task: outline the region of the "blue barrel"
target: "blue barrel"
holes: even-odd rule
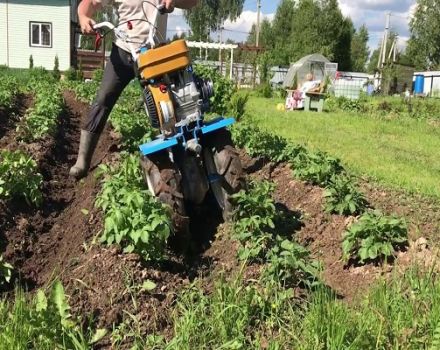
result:
[[[423,94],[424,88],[424,81],[425,77],[422,75],[416,75],[415,80],[414,89],[414,93],[417,94]]]

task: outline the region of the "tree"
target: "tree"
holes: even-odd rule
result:
[[[316,53],[321,53],[330,60],[338,63],[341,70],[350,70],[351,66],[351,40],[354,29],[351,20],[343,16],[338,4],[338,0],[298,0],[293,16],[292,29],[289,39],[291,45],[290,52],[292,60],[294,61],[306,55]]]
[[[272,34],[272,39],[270,42],[271,56],[276,65],[289,65],[292,60],[292,55],[290,43],[285,39],[291,36],[294,16],[295,14],[295,5],[293,0],[281,0],[281,1],[276,11],[271,30]]]
[[[191,29],[195,36],[203,40],[209,36],[210,31],[218,31],[224,22],[224,21],[228,19],[232,21],[238,18],[241,14],[243,10],[244,0],[199,0],[198,5],[190,10],[185,12],[185,17]]]
[[[440,1],[436,0],[417,0],[416,10],[414,16],[410,22],[410,28],[411,36],[408,45],[408,55],[411,57],[414,64],[418,69],[437,69],[440,65]]]
[[[364,24],[354,33],[351,44],[351,52],[352,70],[356,72],[365,72],[367,68],[366,66],[367,64],[370,52],[368,48],[369,35],[368,30]]]

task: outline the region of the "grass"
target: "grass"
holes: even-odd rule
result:
[[[419,192],[429,196],[440,197],[440,159],[438,155],[440,147],[440,128],[430,125],[424,120],[418,120],[407,118],[392,119],[376,118],[344,112],[319,114],[315,112],[281,112],[276,110],[276,103],[284,103],[281,99],[267,99],[255,97],[251,97],[248,103],[247,111],[252,122],[266,130],[287,138],[298,143],[303,143],[313,148],[323,150],[342,159],[349,168],[356,173],[369,176],[386,185],[397,188],[403,188],[411,192]]]
[[[438,349],[440,344],[440,281],[430,272],[421,273],[417,268],[413,268],[401,276],[392,278],[390,282],[380,281],[364,297],[353,305],[349,305],[339,299],[325,287],[321,287],[314,291],[307,301],[296,299],[293,290],[285,290],[273,285],[259,285],[254,281],[242,282],[241,278],[227,282],[223,280],[218,280],[210,294],[204,294],[199,287],[194,287],[180,297],[173,315],[174,335],[169,342],[158,336],[150,336],[146,346],[139,339],[138,348],[161,349],[262,349],[301,349],[305,350],[326,349],[332,350],[355,349]]]

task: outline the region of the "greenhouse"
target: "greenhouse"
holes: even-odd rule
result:
[[[314,80],[323,80],[326,74],[331,76],[336,74],[337,68],[337,64],[330,62],[327,58],[320,54],[312,54],[302,58],[295,63],[291,65],[287,74],[284,80],[283,87],[286,88],[296,88],[296,83],[301,83],[305,81],[308,74],[312,74]]]

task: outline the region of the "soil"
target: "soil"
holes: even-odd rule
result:
[[[172,335],[170,312],[174,308],[176,297],[182,289],[197,280],[208,294],[212,290],[214,282],[220,273],[232,276],[240,267],[236,258],[237,244],[229,238],[230,226],[221,223],[221,217],[211,204],[191,211],[192,223],[191,228],[195,244],[195,252],[187,257],[170,250],[168,260],[160,264],[144,264],[133,254],[124,254],[117,248],[95,244],[102,229],[102,214],[93,206],[100,185],[93,172],[101,162],[112,163],[119,158],[117,140],[113,139],[109,130],[104,131],[92,162],[91,175],[77,183],[68,176],[69,167],[75,162],[79,139],[81,117],[87,113],[88,106],[76,100],[72,93],[65,92],[66,109],[61,116],[58,135],[33,145],[16,144],[14,123],[0,129],[0,147],[14,149],[25,147],[28,152],[32,149],[44,178],[44,202],[40,208],[34,209],[19,201],[0,203],[0,249],[7,261],[13,264],[15,273],[31,292],[36,288],[44,286],[56,279],[61,279],[70,298],[69,302],[75,315],[92,315],[95,327],[112,329],[113,325],[129,319],[128,313],[137,317],[144,333],[156,331],[168,337]],[[241,150],[240,157],[245,171],[250,178],[271,180],[277,185],[273,195],[278,209],[293,217],[301,219],[301,227],[285,225],[283,234],[294,236],[311,250],[312,256],[320,260],[323,266],[323,278],[326,284],[348,301],[352,300],[378,277],[389,273],[391,265],[370,264],[361,267],[347,266],[341,260],[341,242],[344,229],[357,218],[326,214],[323,210],[322,189],[293,179],[289,165],[275,164],[259,159],[251,158]],[[365,181],[361,185],[372,205],[389,213],[394,212],[407,217],[411,225],[411,238],[420,240],[412,243],[408,252],[401,252],[396,262],[403,267],[409,265],[413,258],[425,256],[429,251],[429,244],[419,238],[421,232],[434,239],[438,229],[440,204],[386,190]],[[152,291],[142,290],[142,283],[148,280],[157,285]],[[245,271],[245,276],[258,276],[258,266]],[[104,339],[97,348],[110,348],[109,339]],[[21,116],[31,101],[27,100],[27,105],[17,112]]]

